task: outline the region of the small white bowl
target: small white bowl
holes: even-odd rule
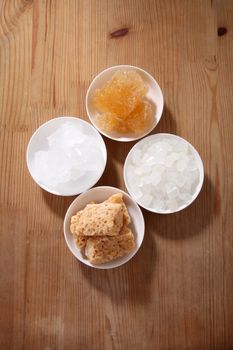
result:
[[[98,74],[91,83],[87,91],[86,98],[86,109],[90,120],[95,127],[101,133],[107,137],[111,139],[123,142],[129,141],[133,141],[141,138],[150,133],[155,127],[158,123],[162,115],[164,103],[163,96],[160,86],[157,82],[149,73],[142,69],[135,66],[127,65],[117,65],[119,66],[114,66],[107,69]],[[115,72],[120,71],[132,71],[132,70],[137,72],[142,78],[145,83],[148,87],[148,91],[145,97],[151,103],[154,112],[153,123],[149,129],[139,134],[122,134],[114,132],[108,133],[104,131],[99,128],[96,122],[97,117],[99,113],[93,104],[93,95],[95,90],[101,88],[105,84],[111,79]]]
[[[107,153],[105,144],[102,137],[94,127],[89,123],[79,118],[75,117],[63,116],[65,117],[59,117],[52,119],[45,123],[40,126],[34,133],[29,141],[26,153],[26,160],[28,169],[30,174],[36,183],[42,188],[48,192],[56,195],[65,196],[69,196],[76,195],[80,193],[85,191],[95,185],[102,175],[104,171],[106,165],[107,159]],[[39,183],[33,167],[33,161],[35,153],[41,150],[48,150],[47,137],[53,133],[63,124],[68,122],[75,126],[79,127],[88,135],[95,138],[96,142],[100,147],[103,158],[103,164],[102,168],[97,171],[95,175],[90,181],[85,188],[80,188],[79,182],[78,180],[59,185],[58,189],[50,188],[44,184]]]
[[[203,162],[199,154],[195,148],[186,140],[176,135],[167,133],[160,133],[151,135],[138,142],[132,147],[127,156],[124,165],[124,169],[123,174],[126,187],[128,191],[131,196],[140,206],[149,211],[154,213],[165,214],[169,214],[173,213],[178,212],[189,206],[196,198],[201,190],[203,184],[204,178],[204,169]],[[128,180],[126,175],[127,169],[131,162],[131,158],[134,150],[140,148],[144,144],[148,142],[146,141],[153,140],[155,141],[162,138],[166,138],[170,138],[182,140],[189,145],[196,160],[199,171],[200,176],[199,177],[199,181],[196,187],[196,189],[192,199],[188,204],[180,206],[177,210],[171,211],[165,210],[167,211],[157,211],[155,208],[147,207],[140,202],[140,199],[137,199]]]
[[[91,189],[77,197],[72,203],[68,209],[65,216],[64,223],[64,234],[66,242],[70,250],[75,257],[83,263],[88,266],[93,267],[99,269],[109,269],[121,266],[127,262],[136,254],[140,247],[142,243],[144,236],[145,227],[144,220],[141,210],[135,202],[128,194],[121,190],[117,188],[106,186],[99,186]],[[128,254],[122,257],[109,262],[97,265],[91,264],[89,260],[84,256],[76,246],[74,238],[70,230],[70,221],[72,216],[76,214],[79,210],[83,209],[86,205],[92,201],[97,203],[102,202],[111,196],[119,192],[123,194],[123,198],[126,204],[128,210],[132,221],[129,227],[130,227],[132,231],[135,236],[136,246],[134,250]]]

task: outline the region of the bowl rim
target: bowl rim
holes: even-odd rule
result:
[[[122,142],[132,142],[140,139],[143,138],[150,133],[157,126],[161,119],[163,113],[164,107],[164,98],[162,90],[160,86],[156,80],[150,73],[143,69],[139,67],[131,65],[127,65],[121,64],[123,65],[117,65],[109,67],[103,70],[97,74],[91,82],[87,90],[85,102],[86,110],[88,117],[92,124],[100,133],[106,137],[115,141]],[[159,115],[157,122],[149,129],[144,133],[140,135],[135,137],[129,138],[123,136],[120,138],[111,136],[107,133],[100,129],[96,123],[94,123],[93,118],[89,110],[88,105],[89,97],[91,89],[94,84],[101,76],[102,75],[108,71],[119,68],[125,68],[123,67],[128,68],[127,67],[131,69],[132,68],[139,71],[143,72],[145,74],[153,81],[157,88],[160,94],[162,102],[161,103],[161,112]]]
[[[49,124],[51,124],[56,121],[59,120],[70,120],[77,121],[82,123],[93,130],[99,139],[102,144],[103,147],[104,163],[103,169],[98,178],[91,186],[89,189],[93,187],[99,180],[102,176],[105,170],[107,162],[107,149],[103,138],[96,128],[90,123],[86,121],[79,117],[65,115],[63,116],[59,116],[51,119],[47,121],[42,124],[34,131],[29,140],[28,143],[26,151],[26,160],[27,168],[31,177],[38,186],[47,192],[58,196],[65,197],[73,196],[81,194],[83,192],[75,192],[71,194],[65,194],[57,193],[57,192],[50,189],[45,185],[39,184],[35,179],[31,171],[29,164],[29,153],[31,145],[32,142],[35,136],[45,127]]]
[[[130,195],[130,194],[122,190],[122,189],[111,186],[98,186],[90,189],[82,193],[74,199],[70,205],[69,206],[64,217],[63,226],[63,230],[65,241],[67,245],[68,248],[74,257],[80,262],[87,266],[92,268],[104,270],[116,268],[126,264],[127,263],[136,255],[140,248],[143,242],[145,235],[145,222],[144,217],[142,211],[140,207],[137,203]],[[141,241],[139,245],[136,248],[132,255],[128,254],[129,256],[127,260],[115,265],[116,266],[107,267],[104,265],[108,263],[105,263],[96,265],[92,264],[88,264],[84,261],[79,259],[80,258],[76,255],[75,255],[70,246],[67,238],[66,225],[68,219],[69,213],[72,207],[81,197],[85,196],[88,192],[92,192],[100,190],[104,190],[108,189],[117,191],[115,192],[120,192],[128,198],[133,204],[137,209],[137,213],[140,215],[140,219],[142,224],[142,228]],[[72,235],[70,231],[69,233]]]
[[[124,163],[123,172],[123,176],[125,185],[131,197],[143,208],[153,213],[165,215],[179,212],[191,205],[195,200],[198,196],[202,188],[204,181],[205,174],[204,173],[204,166],[203,161],[200,155],[194,146],[188,141],[182,137],[175,134],[169,133],[157,133],[148,136],[137,142],[130,150],[127,155]],[[200,168],[199,166],[200,174],[200,180],[198,184],[196,192],[190,203],[187,204],[180,207],[176,210],[174,211],[164,212],[156,211],[155,209],[147,207],[142,204],[134,197],[133,193],[129,189],[129,182],[127,181],[126,170],[128,161],[129,163],[129,158],[131,155],[133,151],[139,143],[141,143],[145,142],[145,140],[151,139],[156,137],[160,137],[161,136],[165,136],[177,138],[184,141],[185,142],[190,146],[195,155],[198,159],[200,162]]]

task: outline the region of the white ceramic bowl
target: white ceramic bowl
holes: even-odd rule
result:
[[[187,207],[195,200],[199,193],[202,187],[204,179],[204,169],[202,160],[199,154],[195,148],[186,140],[178,136],[173,134],[164,133],[160,133],[149,136],[138,142],[132,147],[127,156],[124,165],[124,179],[126,187],[129,193],[134,200],[142,207],[147,210],[151,212],[162,214],[168,214],[177,212]],[[140,199],[137,199],[135,194],[128,180],[126,175],[128,167],[132,161],[132,155],[134,150],[138,149],[149,140],[156,141],[162,138],[172,138],[182,140],[188,144],[197,163],[197,168],[198,166],[200,176],[199,177],[199,181],[196,187],[195,192],[192,199],[188,204],[180,206],[177,210],[172,211],[170,210],[162,211],[158,211],[151,207],[147,207],[140,202]]]
[[[163,96],[160,86],[157,82],[149,73],[142,69],[134,66],[126,65],[117,65],[109,68],[103,71],[96,76],[90,85],[87,92],[86,99],[86,108],[89,118],[92,123],[102,134],[111,139],[124,142],[127,141],[133,141],[141,138],[150,133],[155,127],[158,123],[161,117],[163,110],[164,103]],[[144,132],[139,134],[122,134],[114,132],[108,133],[100,129],[96,123],[96,119],[99,113],[96,109],[93,104],[93,95],[95,90],[101,88],[104,84],[110,80],[115,72],[120,71],[129,71],[132,70],[136,71],[143,79],[145,83],[148,87],[148,91],[146,95],[146,99],[152,104],[153,112],[153,122],[150,128]]]
[[[71,117],[65,116],[63,117],[58,117],[50,120],[42,125],[35,131],[30,140],[28,144],[26,155],[26,160],[28,169],[32,177],[37,184],[42,188],[50,193],[62,196],[69,196],[76,195],[90,188],[95,185],[102,175],[104,171],[106,165],[107,157],[107,153],[105,144],[101,136],[95,128],[89,123],[83,120],[76,117]],[[42,184],[37,181],[37,175],[35,172],[33,165],[33,161],[35,153],[41,150],[47,150],[48,148],[47,137],[53,133],[63,124],[68,122],[75,126],[75,127],[82,128],[86,135],[89,135],[93,138],[95,138],[96,143],[100,148],[102,154],[103,160],[103,164],[101,168],[96,171],[90,180],[81,188],[78,180],[59,185],[56,189],[50,187],[45,184]]]
[[[144,232],[145,228],[144,219],[141,211],[139,207],[135,202],[128,194],[121,190],[117,188],[105,186],[99,186],[91,189],[77,197],[72,203],[68,209],[64,221],[64,234],[66,242],[70,250],[75,257],[83,263],[88,266],[100,269],[109,269],[121,266],[130,260],[136,253],[139,249],[142,243],[144,236]],[[132,220],[130,227],[135,236],[136,246],[134,250],[130,253],[122,257],[109,262],[97,265],[91,264],[89,260],[84,256],[76,246],[73,235],[70,230],[70,221],[72,216],[76,214],[79,210],[83,209],[86,205],[92,201],[97,203],[102,202],[112,195],[121,192],[123,195],[123,197],[129,212],[130,216]]]

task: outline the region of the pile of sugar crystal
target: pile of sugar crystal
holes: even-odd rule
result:
[[[104,160],[100,147],[93,136],[85,134],[82,127],[73,125],[69,122],[67,122],[62,125],[54,132],[47,137],[47,150],[42,150],[35,152],[33,163],[33,172],[37,181],[41,184],[55,190],[62,184],[70,183],[71,185],[78,182],[79,183],[80,191],[87,189],[89,185],[92,186],[93,178],[96,178],[95,174],[101,172],[103,168]]]
[[[126,176],[130,191],[139,203],[148,208],[154,209],[158,212],[172,212],[178,210],[180,207],[188,205],[192,200],[197,186],[199,182],[200,174],[196,158],[193,151],[187,142],[177,138],[161,136],[158,140],[149,140],[141,145],[140,144],[133,150],[129,159],[129,164],[126,170]]]

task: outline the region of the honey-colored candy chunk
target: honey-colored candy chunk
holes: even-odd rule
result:
[[[142,132],[148,129],[152,124],[152,107],[150,103],[146,101],[142,101],[131,113],[127,118],[126,122],[127,124],[127,128],[132,132],[137,133]]]
[[[145,95],[147,91],[147,89],[141,77],[137,72],[133,71],[117,71],[113,76],[111,80],[108,82],[100,89],[95,90],[94,95],[93,101],[95,106],[100,113],[110,112],[122,118],[130,114],[136,107]]]
[[[104,131],[109,132],[116,132],[124,134],[129,133],[139,133],[149,129],[152,123],[152,107],[150,103],[146,101],[141,101],[135,109],[126,117],[124,119],[111,113],[107,113],[101,114],[97,117],[97,123],[100,128]]]
[[[108,132],[112,132],[113,131],[121,133],[127,133],[129,132],[127,124],[125,120],[120,118],[116,115],[112,113],[104,113],[97,116],[97,124],[101,130]]]

